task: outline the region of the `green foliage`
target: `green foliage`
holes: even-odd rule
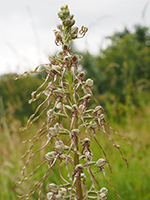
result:
[[[3,104],[3,111],[1,111],[1,116],[5,116],[6,115],[11,121],[10,117],[15,118],[21,121],[23,125],[25,123],[28,116],[31,115],[37,106],[37,103],[35,103],[31,105],[29,105],[28,101],[31,97],[31,91],[34,91],[37,87],[38,85],[42,83],[42,79],[40,77],[36,76],[29,76],[26,78],[24,78],[21,80],[14,81],[13,78],[17,74],[5,74],[0,77],[0,88],[1,104]]]
[[[113,174],[110,174],[109,170],[106,169],[107,178],[115,188],[117,188],[120,193],[121,197],[125,200],[142,200],[150,200],[149,184],[150,180],[150,164],[149,160],[150,142],[150,128],[149,124],[150,120],[150,106],[148,105],[146,106],[142,113],[140,112],[125,125],[120,125],[117,123],[112,124],[115,129],[120,133],[128,138],[132,142],[132,146],[124,145],[124,141],[120,141],[120,145],[124,146],[124,150],[129,162],[129,167],[130,168],[126,169],[122,160],[117,152],[112,153],[113,149],[109,141],[106,140],[105,135],[101,135],[99,139],[103,141],[103,146],[106,150],[108,154],[109,160],[112,165],[112,170]],[[16,123],[16,120],[14,119],[15,128],[11,135],[9,127],[9,121],[0,120],[0,132],[4,134],[0,134],[0,150],[1,154],[0,165],[1,165],[0,170],[0,192],[2,200],[8,199],[15,200],[17,195],[28,190],[32,187],[36,180],[39,180],[44,170],[47,170],[47,167],[39,169],[35,176],[30,178],[30,180],[19,189],[15,184],[19,178],[20,171],[23,166],[23,162],[18,162],[26,149],[27,145],[20,143],[28,136],[33,136],[33,134],[37,129],[37,125],[33,125],[33,127],[26,134],[22,133],[18,134],[17,130],[20,128],[20,124]],[[40,161],[45,155],[46,151],[39,153],[32,164],[28,166],[28,172],[30,173],[37,164],[37,160]],[[55,168],[50,175],[49,179],[53,182],[57,182],[59,180],[59,176]],[[114,191],[108,185],[109,191],[108,195],[108,199],[115,200],[119,200]],[[93,154],[98,157],[99,151],[97,150],[97,146],[92,143]],[[107,185],[106,181],[99,174],[98,179],[101,185]],[[45,182],[42,193],[46,195],[47,189],[46,185],[47,185],[48,181]],[[39,198],[35,194],[30,200],[36,200]],[[41,144],[38,143],[36,148],[40,148]],[[47,198],[43,195],[41,199],[43,200]],[[43,138],[42,145],[45,141]],[[113,166],[116,161],[117,165]],[[108,134],[112,135],[111,132]],[[90,184],[86,182],[87,185]]]
[[[100,51],[99,55],[94,57],[87,53],[84,54],[84,60],[82,64],[87,73],[87,77],[91,76],[95,81],[95,83],[98,89],[99,101],[103,101],[103,103],[107,108],[110,103],[111,107],[116,111],[114,115],[120,118],[120,114],[123,115],[128,111],[132,110],[133,112],[137,107],[141,107],[149,101],[150,77],[150,33],[148,28],[136,25],[133,32],[131,32],[125,28],[122,32],[118,32],[109,37],[106,38],[110,40],[110,45],[105,49]],[[122,110],[121,114],[119,110]]]

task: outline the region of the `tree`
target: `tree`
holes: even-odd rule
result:
[[[103,94],[103,98],[101,95],[99,100],[104,98],[105,103],[106,100],[117,107],[119,105],[124,105],[129,108],[137,107],[141,106],[143,102],[147,102],[149,94],[150,82],[149,83],[150,77],[150,32],[148,27],[144,27],[140,25],[135,25],[133,31],[129,31],[126,27],[122,32],[117,32],[105,39],[110,39],[111,43],[105,50],[100,49],[99,55],[94,58],[87,53],[85,57],[88,59],[82,62],[84,69],[91,68],[87,72],[87,76],[93,76],[98,89],[98,94]],[[94,65],[88,65],[89,59]],[[144,98],[141,97],[144,95]],[[94,75],[94,71],[96,72]]]

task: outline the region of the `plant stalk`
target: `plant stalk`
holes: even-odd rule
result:
[[[78,200],[82,200],[83,198],[81,183],[81,176],[79,175],[76,180],[76,184],[75,182],[76,188],[76,195]],[[72,105],[74,104],[73,95],[73,84],[72,75],[70,71],[68,70],[67,72],[68,76],[69,90],[70,90],[71,98]],[[75,142],[75,147],[76,151],[74,153],[74,166],[78,165],[79,163],[79,157],[78,153],[77,153],[79,149],[78,146],[78,135],[76,135],[76,138],[74,144]],[[77,126],[77,116],[74,123],[74,127],[76,130]]]

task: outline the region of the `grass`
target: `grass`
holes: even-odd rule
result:
[[[140,110],[134,117],[133,115],[128,117],[128,122],[124,124],[118,124],[114,122],[110,125],[122,135],[124,135],[133,144],[131,145],[126,144],[124,140],[120,139],[115,135],[110,132],[109,133],[114,139],[118,141],[122,148],[124,156],[128,159],[129,166],[128,170],[125,163],[120,156],[118,152],[112,145],[110,141],[106,137],[103,133],[99,133],[99,141],[101,141],[101,144],[106,151],[109,160],[112,167],[113,174],[111,174],[107,166],[105,168],[106,176],[109,181],[113,186],[119,192],[121,196],[124,200],[150,200],[150,192],[149,188],[150,178],[150,153],[149,155],[150,149],[150,107],[148,106],[141,112]],[[13,200],[17,199],[15,195],[21,194],[30,190],[36,182],[41,177],[44,172],[42,171],[47,169],[46,165],[39,169],[37,173],[26,182],[19,187],[16,186],[16,183],[21,177],[20,173],[23,166],[23,162],[20,158],[23,154],[27,148],[28,144],[22,144],[21,141],[30,137],[32,133],[36,130],[38,125],[34,125],[28,132],[18,132],[20,126],[20,122],[14,119],[10,123],[7,118],[2,117],[0,121],[0,155],[1,153],[0,162],[0,189],[1,199],[4,200],[8,199]],[[101,175],[101,173],[97,173],[96,175],[102,187],[104,186],[109,189],[108,199],[114,200],[119,199],[115,193],[107,183]],[[28,165],[28,172],[32,172],[33,168],[36,167],[38,160],[40,162],[44,157],[44,152],[42,151],[36,155],[32,162],[34,163]],[[57,172],[57,166],[49,178],[52,182],[60,181]],[[103,157],[102,152],[100,152],[97,146],[92,144],[94,149],[93,148],[94,155],[99,157]],[[43,193],[46,193],[47,188],[48,180],[44,183]],[[37,193],[30,199],[33,200],[37,199]],[[44,194],[42,199],[45,199]],[[38,143],[37,145],[42,145]],[[44,141],[42,141],[44,145]]]

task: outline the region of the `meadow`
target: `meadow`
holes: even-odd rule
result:
[[[148,105],[141,111],[140,109],[134,116],[129,114],[126,120],[118,124],[114,121],[109,124],[118,131],[117,132],[127,138],[133,145],[128,144],[123,140],[118,139],[113,133],[109,132],[110,135],[118,141],[122,148],[125,158],[127,158],[129,165],[128,169],[126,168],[126,164],[121,158],[118,152],[113,148],[111,143],[105,138],[105,135],[101,134],[99,135],[99,139],[103,145],[103,147],[106,151],[109,160],[112,167],[112,175],[106,166],[106,175],[109,181],[120,194],[124,200],[150,200],[150,192],[149,188],[150,178],[150,161],[149,163],[150,157],[150,133],[150,106]],[[28,144],[22,144],[22,141],[32,135],[38,128],[39,124],[34,124],[31,129],[26,132],[18,132],[21,125],[20,121],[15,119],[11,119],[11,123],[7,118],[3,116],[0,122],[0,152],[1,156],[0,163],[0,189],[1,199],[4,200],[8,199],[13,200],[17,199],[17,195],[18,195],[30,190],[35,182],[40,179],[43,173],[43,170],[46,170],[46,166],[38,170],[34,176],[29,179],[29,181],[24,183],[19,187],[16,186],[17,181],[19,181],[21,177],[20,173],[22,168],[25,161],[20,158],[24,153],[26,149]],[[108,198],[112,200],[119,199],[115,193],[103,178],[104,177],[97,177],[101,186],[105,185],[109,189]],[[31,172],[36,165],[37,165],[37,161],[41,161],[44,157],[44,152],[39,153],[28,167],[28,172]],[[59,182],[59,178],[58,173],[55,173],[55,168],[52,173],[50,178],[52,182],[54,181]],[[102,152],[97,151],[97,147],[95,145],[93,150],[95,157]],[[43,194],[47,189],[47,181],[45,181]],[[37,199],[36,193],[31,199],[32,200]],[[36,148],[41,145],[42,144],[37,144]],[[43,195],[43,200],[45,199]],[[43,143],[44,145],[44,138]]]

